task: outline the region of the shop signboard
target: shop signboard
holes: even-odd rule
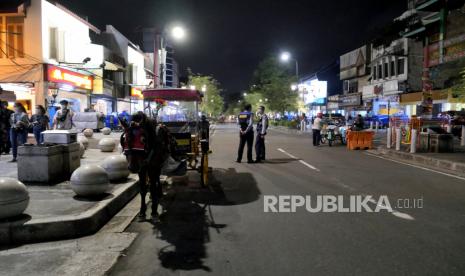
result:
[[[66,69],[53,65],[47,65],[47,70],[44,72],[46,73],[45,77],[46,81],[63,85],[68,86],[72,88],[79,88],[87,90],[93,90],[93,77],[91,76],[82,74]]]
[[[432,91],[426,91],[422,92],[422,100],[420,112],[420,116],[423,118],[432,118],[433,108],[433,96]]]
[[[134,87],[132,87],[131,90],[131,97],[142,98],[143,98],[142,90],[138,88]]]
[[[339,106],[341,107],[356,106],[360,106],[361,104],[361,95],[358,93],[350,95],[341,95],[339,98]]]

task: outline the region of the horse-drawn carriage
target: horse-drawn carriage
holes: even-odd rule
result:
[[[199,171],[202,185],[204,186],[208,185],[208,156],[210,152],[209,145],[209,124],[205,117],[200,115],[199,108],[203,95],[198,90],[184,89],[176,89],[167,88],[163,89],[148,89],[143,91],[145,113],[150,117],[167,127],[171,135],[176,141],[175,151],[171,154],[178,159],[185,159],[190,169]]]

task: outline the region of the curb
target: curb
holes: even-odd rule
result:
[[[457,174],[464,175],[465,173],[465,163],[449,161],[449,160],[435,158],[419,155],[421,154],[415,154],[387,149],[382,146],[378,146],[375,151],[379,154],[384,156],[403,160],[407,162],[412,163],[419,164],[444,170],[448,170]]]
[[[101,201],[90,209],[78,215],[59,216],[50,218],[40,219],[22,219],[14,221],[9,221],[0,223],[0,244],[5,245],[32,243],[59,240],[76,238],[95,233],[101,228],[129,202],[138,192],[137,180],[131,179],[130,183],[120,184],[116,184],[114,189],[111,193],[112,197]]]

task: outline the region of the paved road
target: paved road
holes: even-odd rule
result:
[[[169,198],[169,206],[160,225],[154,227],[148,222],[133,222],[127,231],[140,234],[135,242],[112,270],[111,275],[204,275],[208,273],[212,275],[399,275],[464,275],[465,268],[465,180],[378,158],[359,151],[348,151],[342,147],[312,147],[310,137],[271,131],[267,138],[267,164],[235,164],[237,140],[237,132],[234,126],[219,125],[213,137],[213,153],[210,164],[214,167],[213,192],[191,190],[177,193],[175,197]],[[264,213],[264,195],[344,195],[372,195],[376,198],[387,195],[395,212],[366,213],[310,213],[301,208],[294,213]],[[423,208],[403,209],[396,207],[397,199],[417,199],[423,198]]]

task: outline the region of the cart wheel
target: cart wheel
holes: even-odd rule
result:
[[[201,183],[204,187],[208,186],[208,175],[209,171],[208,162],[208,155],[209,154],[205,153],[203,155],[202,153],[201,162],[200,170],[201,176]]]
[[[327,139],[325,135],[322,135],[320,141],[322,144],[325,144]]]

